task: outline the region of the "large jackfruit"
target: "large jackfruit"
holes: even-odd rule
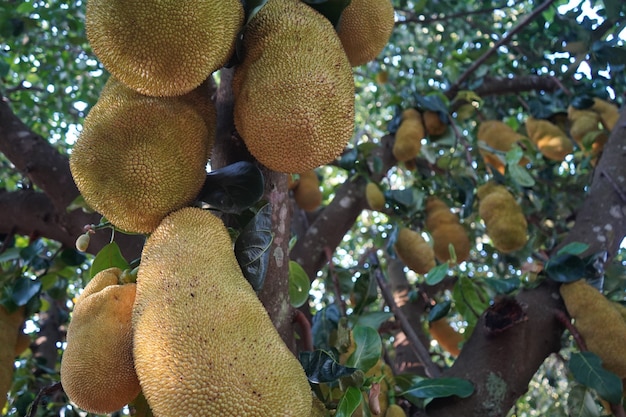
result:
[[[131,314],[135,298],[136,284],[118,285],[121,270],[117,268],[110,268],[99,273],[90,281],[76,302],[67,333],[67,346],[62,358],[60,374],[63,388],[70,400],[83,409],[92,413],[103,414],[117,411],[136,397],[141,390],[133,364]]]
[[[536,144],[540,152],[547,158],[556,161],[563,161],[566,156],[572,153],[573,149],[573,145],[571,141],[563,131],[556,125],[547,120],[533,118],[529,117],[525,124],[528,135],[532,142]]]
[[[423,238],[421,234],[408,228],[401,228],[398,233],[397,240],[394,246],[397,255],[410,269],[419,274],[425,274],[436,265],[434,252],[431,246]]]
[[[527,234],[527,222],[520,207],[514,197],[504,186],[493,183],[487,183],[478,188],[477,193],[479,200],[479,215],[484,220],[486,227],[486,231],[492,241],[494,247],[500,251],[506,253],[512,252],[520,249],[524,247],[528,239]]]
[[[146,398],[155,416],[245,416],[250,417],[283,416],[310,416],[312,403],[308,380],[300,363],[283,342],[254,291],[243,275],[235,257],[229,233],[221,220],[208,211],[188,207],[170,214],[148,238],[143,250],[137,278],[137,294],[133,314],[135,367]]]
[[[236,36],[243,22],[243,8],[239,0],[188,0],[184,1],[172,0],[159,1],[153,0],[136,1],[114,0],[88,0],[85,17],[87,37],[94,52],[105,67],[125,84],[143,94],[154,96],[167,96],[180,95],[190,91],[202,83],[212,73],[224,65],[234,50]]]
[[[342,13],[337,28],[337,32],[352,67],[367,63],[377,57],[388,42],[394,27],[394,9],[390,0],[352,0]]]
[[[338,37],[329,21],[322,15],[300,0],[269,0],[247,25],[243,37],[243,62],[235,69],[233,88],[235,97],[234,116],[235,125],[252,155],[262,164],[275,171],[291,173],[301,173],[331,162],[344,149],[352,135],[354,126],[354,82],[351,68]]]
[[[433,239],[433,248],[436,258],[441,262],[445,262],[450,260],[450,244],[454,248],[457,263],[463,262],[469,258],[470,242],[466,230],[460,223],[458,216],[450,211],[449,207],[442,201],[436,197],[430,197],[427,201],[425,226],[430,233]]]
[[[421,113],[415,109],[410,108],[403,111],[402,115],[401,122],[395,135],[395,139],[392,151],[394,156],[398,161],[405,162],[413,159],[419,155],[422,146],[421,142],[425,135],[425,130]]]
[[[205,180],[208,147],[210,143],[206,119],[191,102],[195,99],[191,96],[160,98],[143,96],[118,83],[106,89],[98,102],[85,119],[83,130],[70,157],[70,167],[76,185],[88,204],[105,217],[114,225],[128,232],[150,233],[167,214],[192,202],[200,190]]]
[[[18,336],[21,332],[20,329],[25,320],[23,307],[11,313],[4,306],[0,305],[0,410],[4,407],[7,392],[11,388],[14,370],[14,364],[16,345],[18,341]]]
[[[626,323],[620,313],[615,307],[612,302],[607,299],[600,292],[583,280],[579,280],[574,282],[561,285],[560,292],[569,314],[575,320],[574,325],[583,337],[588,349],[599,356],[603,362],[603,367],[622,378],[626,378]]]
[[[524,136],[518,133],[505,123],[497,120],[490,120],[480,123],[477,135],[477,139],[496,151],[505,153],[511,150],[516,143],[524,139]],[[504,174],[506,165],[500,157],[493,153],[485,149],[479,147],[479,151],[485,162],[493,167],[502,174]],[[522,157],[518,164],[524,166],[530,161],[525,157]]]

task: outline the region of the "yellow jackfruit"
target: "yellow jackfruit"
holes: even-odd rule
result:
[[[425,111],[423,114],[423,118],[426,132],[428,136],[429,135],[439,136],[445,133],[447,129],[447,124],[442,121],[437,112],[431,111]]]
[[[619,109],[613,104],[607,101],[598,98],[594,98],[594,103],[592,109],[597,112],[600,116],[602,123],[607,130],[612,130],[617,122],[619,118]]]
[[[422,146],[421,142],[425,135],[425,130],[421,115],[421,113],[414,109],[408,109],[403,112],[401,122],[395,135],[395,139],[392,151],[396,160],[403,162],[411,160],[418,156]]]
[[[337,33],[352,67],[367,63],[377,57],[388,42],[394,27],[394,9],[390,0],[352,0],[341,15],[337,28]]]
[[[401,228],[398,233],[397,240],[394,246],[397,255],[410,269],[419,274],[425,274],[436,265],[434,252],[432,248],[423,238],[421,234],[408,228]]]
[[[18,338],[19,333],[21,333],[20,329],[24,321],[24,309],[22,308],[10,313],[4,306],[0,305],[0,410],[4,407],[7,393],[11,387],[12,383],[14,370],[15,348]]]
[[[243,36],[243,61],[235,70],[233,88],[235,98],[234,113],[235,126],[252,155],[265,166],[275,171],[291,173],[302,173],[330,162],[340,154],[352,136],[354,125],[354,82],[351,68],[340,42],[330,22],[322,15],[300,0],[269,0],[248,24]]]
[[[569,132],[572,138],[581,146],[585,136],[589,133],[594,132],[599,130],[600,116],[595,112],[591,110],[577,109],[570,105],[568,108],[568,118],[571,123]]]
[[[250,417],[283,416],[301,417],[311,415],[312,400],[308,380],[300,363],[283,342],[253,289],[243,275],[235,257],[230,236],[222,221],[208,211],[187,207],[168,215],[147,240],[143,250],[137,278],[137,294],[133,314],[135,368],[148,403],[156,416],[246,416]]]
[[[524,136],[518,133],[505,123],[497,120],[489,120],[480,123],[477,135],[477,139],[495,150],[506,153],[519,141],[523,140]],[[493,166],[500,173],[504,174],[506,165],[500,157],[493,153],[479,147],[479,152],[483,158],[486,164]],[[526,157],[522,157],[518,164],[524,166],[530,161]]]
[[[297,205],[302,209],[306,211],[314,211],[320,206],[323,198],[318,177],[314,170],[310,170],[300,174],[300,178],[294,190],[294,199]]]
[[[603,367],[622,378],[626,378],[626,336],[626,323],[611,301],[607,299],[600,292],[583,280],[573,282],[560,285],[560,292],[569,314],[575,320],[574,325],[582,336],[589,350],[599,356],[603,362]]]
[[[391,404],[393,405],[390,405],[385,414],[385,417],[406,417],[406,414],[403,408],[396,404]]]
[[[622,304],[617,302],[613,302],[612,304],[615,309],[619,312],[625,322],[626,322],[626,306],[622,305]]]
[[[368,204],[371,209],[379,211],[383,209],[385,205],[385,199],[384,195],[380,189],[376,184],[372,182],[368,182],[365,192],[366,194],[366,199]]]
[[[324,404],[312,391],[312,408],[311,412],[310,417],[328,417],[329,413]]]
[[[110,268],[95,275],[77,299],[67,332],[67,346],[62,358],[60,373],[62,386],[69,399],[79,407],[92,413],[103,414],[117,411],[134,399],[142,391],[134,369],[132,345],[132,332],[131,319],[136,287],[135,283],[119,285],[120,269]]]
[[[469,258],[470,242],[466,231],[460,223],[457,215],[451,212],[448,206],[441,200],[436,197],[430,197],[427,201],[425,209],[426,213],[425,226],[430,233],[433,239],[433,248],[436,258],[441,262],[445,262],[450,260],[450,255],[449,244],[454,247],[457,263],[463,262]]]
[[[202,83],[210,74],[223,66],[234,50],[236,36],[243,22],[243,8],[239,0],[215,0],[211,1],[191,0],[181,2],[172,0],[165,1],[88,0],[85,19],[87,37],[94,52],[106,69],[131,88],[143,94],[154,96],[172,96],[187,93]]]
[[[459,356],[460,350],[459,344],[464,341],[464,337],[454,329],[451,326],[445,317],[429,323],[429,330],[430,334],[438,343],[441,347],[443,349],[455,357]]]
[[[504,186],[493,184],[495,183],[488,183],[478,188],[477,193],[479,200],[479,215],[484,220],[486,227],[486,231],[492,241],[494,247],[500,251],[506,253],[512,252],[520,249],[525,246],[527,239],[527,222],[521,209],[514,197],[508,191]]]
[[[205,121],[196,108],[189,103],[190,97],[155,98],[141,95],[119,84],[106,90],[85,120],[82,132],[70,157],[70,167],[75,182],[88,205],[104,216],[114,225],[129,232],[150,233],[167,214],[192,202],[200,190],[206,177],[207,149],[209,145],[208,131]]]
[[[563,161],[566,156],[572,153],[573,149],[573,145],[571,141],[563,131],[559,127],[547,120],[530,117],[526,121],[526,128],[528,135],[532,142],[536,144],[540,152],[547,158],[556,161]]]

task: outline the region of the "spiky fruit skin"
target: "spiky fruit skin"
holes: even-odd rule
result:
[[[253,417],[276,416],[310,416],[312,403],[308,380],[300,363],[283,342],[254,291],[243,275],[235,257],[230,236],[222,221],[208,211],[188,207],[170,214],[148,238],[143,250],[137,278],[137,295],[133,313],[135,367],[146,399],[156,416],[244,416]]]
[[[351,66],[355,67],[366,63],[377,57],[388,42],[394,27],[394,9],[392,3],[388,0],[352,0],[342,13],[337,28],[337,32]]]
[[[328,417],[329,413],[324,404],[312,391],[312,408],[311,413],[309,417]]]
[[[70,157],[70,167],[75,183],[88,205],[108,219],[112,224],[128,232],[150,233],[167,214],[192,202],[204,183],[206,175],[207,149],[209,145],[208,131],[204,119],[186,97],[155,98],[141,95],[118,83],[106,90],[85,120],[82,132]]]
[[[433,111],[425,111],[423,114],[423,118],[426,132],[428,135],[437,136],[443,135],[447,129],[447,125],[441,119],[438,113]]]
[[[547,120],[530,117],[526,121],[526,128],[528,135],[532,142],[536,144],[540,152],[547,158],[556,161],[563,161],[565,157],[573,152],[573,144],[567,136],[559,127]]]
[[[607,130],[612,130],[617,122],[619,118],[619,109],[613,104],[607,101],[598,98],[594,98],[594,103],[592,109],[597,112],[600,116],[602,123]]]
[[[301,174],[298,182],[294,189],[294,199],[298,207],[306,211],[314,211],[321,205],[323,197],[320,187],[319,180],[315,171],[311,170]]]
[[[174,0],[156,1],[90,0],[87,5],[85,18],[87,37],[94,52],[107,70],[131,88],[143,94],[154,96],[172,96],[187,93],[202,83],[210,74],[223,66],[234,50],[236,35],[243,22],[243,8],[239,0],[215,0],[211,1],[191,0],[182,2]]]
[[[430,245],[427,243],[419,233],[408,228],[401,228],[398,233],[397,240],[394,246],[396,252],[398,256],[410,269],[419,274],[425,274],[436,265],[434,252]]]
[[[385,417],[406,417],[406,413],[404,411],[400,406],[396,404],[391,404],[393,405],[390,405],[385,414]]]
[[[449,207],[441,200],[436,197],[430,197],[427,201],[425,210],[426,212],[425,227],[430,233],[433,239],[433,248],[436,258],[441,262],[451,261],[449,245],[453,245],[456,256],[456,263],[463,262],[469,258],[470,242],[466,231],[460,223],[458,216],[450,211]]]
[[[234,113],[235,125],[250,153],[262,164],[274,171],[290,173],[302,173],[328,163],[335,159],[345,147],[353,134],[354,124],[354,82],[351,68],[340,42],[330,22],[323,16],[299,0],[269,0],[247,25],[243,40],[244,57],[241,64],[235,69],[233,88],[235,98]]]
[[[385,205],[385,199],[384,195],[378,186],[374,182],[369,182],[366,186],[366,191],[365,189],[367,203],[371,209],[379,211],[383,209]]]
[[[515,199],[504,186],[498,185],[492,183],[488,183],[478,188],[477,192],[479,199],[479,214],[485,223],[487,233],[491,239],[494,247],[504,253],[509,253],[520,249],[524,247],[528,239],[527,234],[527,222],[520,207]]]
[[[582,279],[574,282],[561,285],[560,292],[569,314],[575,320],[574,325],[583,337],[589,350],[599,356],[603,362],[603,367],[622,378],[626,378],[626,336],[626,322],[613,304],[597,290]]]
[[[111,413],[120,409],[134,399],[141,390],[134,368],[132,349],[132,337],[131,314],[135,298],[136,284],[117,285],[121,271],[117,268],[111,268],[100,272],[91,280],[76,302],[67,333],[67,346],[62,358],[60,374],[62,386],[69,399],[81,408],[92,413],[101,414]]]
[[[406,109],[402,115],[401,122],[395,135],[395,139],[392,152],[397,161],[404,162],[411,160],[418,156],[421,150],[421,142],[425,135],[425,130],[422,118],[421,113],[414,109]]]
[[[518,133],[505,123],[498,120],[489,120],[481,123],[477,133],[477,139],[493,149],[506,153],[519,141],[523,140],[524,136]],[[502,159],[495,154],[479,147],[479,152],[487,165],[490,165],[502,174],[505,172],[505,164]],[[519,165],[525,166],[529,161],[525,156],[519,161]]]
[[[10,313],[5,307],[0,305],[0,409],[4,407],[7,392],[11,388],[14,370],[14,363],[16,347],[18,340],[18,336],[21,332],[20,329],[24,321],[24,309],[22,308]]]
[[[456,358],[460,353],[459,344],[463,342],[464,340],[463,336],[451,327],[451,326],[445,317],[429,323],[429,331],[431,335],[438,343],[442,348]]]

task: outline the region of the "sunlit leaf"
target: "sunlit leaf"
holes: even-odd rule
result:
[[[308,300],[310,287],[310,280],[304,269],[296,262],[290,259],[289,264],[289,292],[290,302],[293,307],[297,308],[303,305]]]
[[[350,386],[348,387],[338,403],[336,412],[335,417],[348,417],[352,416],[354,412],[358,407],[362,400],[362,396],[361,392],[358,388]]]
[[[354,326],[352,333],[353,341],[356,346],[355,350],[348,359],[345,366],[357,368],[365,372],[366,372],[376,364],[380,358],[381,354],[382,344],[381,339],[376,329],[364,326]]]
[[[122,255],[119,247],[116,242],[111,242],[103,247],[98,253],[93,261],[90,269],[89,278],[92,278],[99,272],[109,268],[116,267],[122,270],[129,268],[129,264]]]

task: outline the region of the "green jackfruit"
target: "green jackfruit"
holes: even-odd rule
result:
[[[148,403],[156,416],[237,416],[260,417],[270,416],[301,417],[311,415],[312,400],[308,380],[300,363],[283,342],[253,289],[243,275],[235,257],[230,236],[222,221],[208,211],[189,207],[170,214],[148,238],[143,250],[137,278],[137,294],[133,314],[135,368]]]
[[[366,199],[370,208],[373,210],[377,210],[379,211],[383,209],[385,205],[385,199],[384,195],[380,189],[376,184],[372,182],[368,182],[366,186]]]
[[[93,50],[106,69],[131,88],[143,94],[154,96],[170,96],[183,94],[192,90],[225,64],[234,50],[236,35],[240,29],[244,18],[243,8],[239,0],[187,0],[183,2],[174,0],[158,1],[88,0],[85,18],[87,37]]]
[[[325,17],[300,0],[269,0],[247,25],[243,37],[243,61],[235,70],[233,88],[235,98],[234,113],[235,126],[251,154],[265,166],[275,171],[290,173],[302,173],[328,163],[335,159],[345,147],[352,136],[354,125],[354,81],[350,65],[332,25]]]

